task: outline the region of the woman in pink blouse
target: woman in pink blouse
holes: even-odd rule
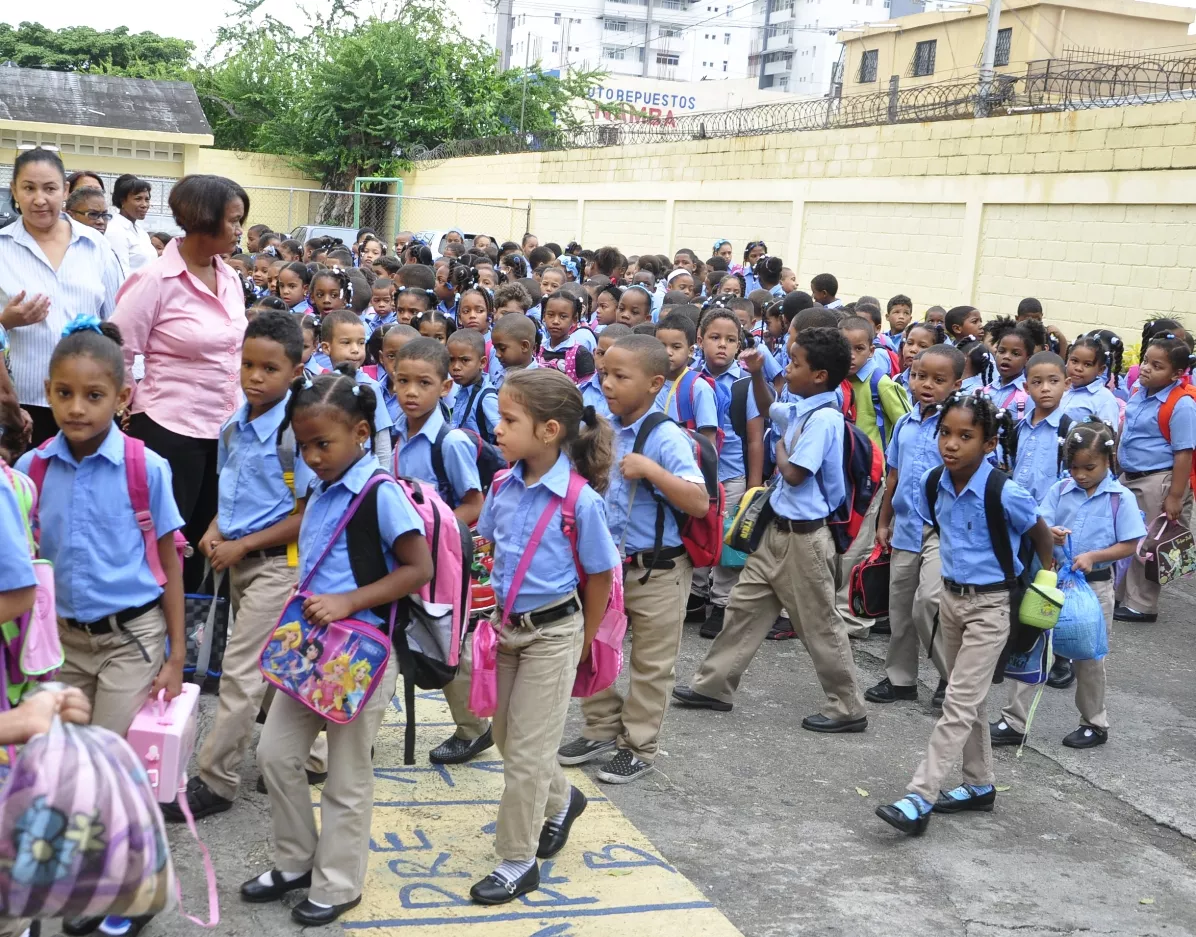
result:
[[[208,526],[217,509],[217,440],[220,428],[239,405],[240,354],[247,321],[242,287],[237,275],[219,256],[235,250],[249,206],[248,194],[234,181],[215,175],[188,175],[175,184],[168,201],[173,214],[185,236],[171,240],[159,258],[134,271],[117,294],[114,321],[123,332],[125,364],[130,373],[135,355],[145,356],[145,374],[133,396],[129,432],[171,463],[175,500],[186,523],[184,533],[193,544]]]

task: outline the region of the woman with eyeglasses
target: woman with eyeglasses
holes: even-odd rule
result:
[[[37,445],[58,432],[44,389],[50,356],[66,324],[77,315],[89,314],[105,320],[114,311],[115,295],[123,278],[117,260],[102,234],[63,212],[66,195],[66,175],[62,161],[56,151],[39,147],[22,150],[14,161],[11,186],[12,205],[21,217],[0,230],[0,323],[8,343],[10,366],[17,399],[32,420],[32,444]]]
[[[151,205],[151,183],[132,174],[123,174],[115,181],[111,204],[118,212],[112,219],[105,234],[127,274],[134,272],[144,265],[157,260],[159,255],[152,243],[149,231],[144,227],[144,221]]]
[[[65,210],[74,220],[93,228],[104,234],[113,215],[109,212],[104,192],[97,188],[86,186],[72,190],[66,201]]]

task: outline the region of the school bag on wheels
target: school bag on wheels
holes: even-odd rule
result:
[[[852,610],[857,615],[870,618],[881,618],[889,615],[889,595],[891,551],[876,544],[870,555],[851,569],[849,581],[849,598]]]

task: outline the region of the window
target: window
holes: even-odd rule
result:
[[[870,50],[864,52],[861,58],[857,79],[859,83],[869,83],[877,81],[878,57],[878,50]]]
[[[916,43],[912,66],[912,75],[917,77],[933,75],[935,69],[935,64],[937,40],[929,40]]]
[[[551,50],[554,54],[559,52],[559,41],[553,41]]]
[[[625,57],[625,49],[612,47],[604,47],[603,54],[603,58],[614,60],[623,60]]]
[[[608,20],[605,24],[606,30],[614,32],[626,32],[628,29],[628,24],[626,21],[614,20]]]
[[[661,27],[659,31],[659,38],[680,38],[683,32],[681,28],[667,27]]]
[[[554,25],[559,25],[561,22],[561,14],[557,11],[554,15]]]
[[[1008,66],[1010,61],[1010,57],[1012,33],[1012,27],[1009,28],[999,29],[997,35],[995,58],[994,62],[995,66]]]
[[[679,63],[679,55],[677,54],[662,53],[658,52],[656,56],[656,64],[664,66],[677,66]]]
[[[731,33],[724,33],[724,45],[730,45],[731,41]]]

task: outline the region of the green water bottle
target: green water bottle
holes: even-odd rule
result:
[[[1064,592],[1057,587],[1057,577],[1055,572],[1043,569],[1039,571],[1025,593],[1019,608],[1019,619],[1024,625],[1044,629],[1051,629],[1057,624],[1064,601]]]

